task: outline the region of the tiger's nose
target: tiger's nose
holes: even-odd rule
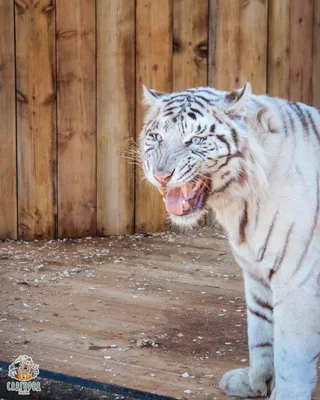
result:
[[[154,176],[157,181],[164,187],[167,185],[172,176],[174,171],[171,172],[159,173],[154,172]]]

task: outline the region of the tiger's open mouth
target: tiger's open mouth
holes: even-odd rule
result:
[[[201,177],[197,179],[194,183],[187,183],[179,187],[169,188],[165,194],[165,188],[157,188],[163,197],[165,203],[166,209],[169,214],[180,216],[188,215],[193,213],[205,206],[205,201],[207,198],[210,191],[210,179]]]

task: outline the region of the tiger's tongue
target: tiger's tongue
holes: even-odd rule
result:
[[[169,190],[166,196],[166,201],[165,203],[167,212],[170,214],[178,215],[182,215],[183,213],[183,205],[182,203],[184,199],[182,192],[181,192],[180,188],[174,188],[170,190]]]
[[[172,214],[180,216],[183,215],[184,210],[183,205],[183,201],[187,198],[192,195],[192,189],[191,185],[187,185],[187,195],[185,198],[180,188],[178,187],[171,189],[167,192],[165,206],[166,204],[166,209],[169,214]]]

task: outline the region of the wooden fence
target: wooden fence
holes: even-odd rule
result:
[[[141,128],[143,109],[141,102],[141,83],[163,91],[178,90],[193,86],[211,85],[221,89],[233,89],[250,80],[255,92],[271,94],[320,106],[320,0],[14,0],[0,0],[0,237],[24,239],[105,235],[131,233],[135,231],[157,231],[163,229],[164,208],[158,192],[140,181],[141,172],[123,156]]]

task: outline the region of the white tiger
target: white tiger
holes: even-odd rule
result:
[[[243,269],[247,306],[250,367],[246,369],[236,369],[225,374],[219,385],[229,396],[246,397],[270,396],[271,400],[310,400],[316,384],[318,354],[320,350],[320,239],[319,213],[320,187],[320,111],[306,105],[266,96],[253,95],[249,83],[243,88],[230,93],[209,88],[193,88],[182,92],[167,94],[144,88],[144,100],[148,107],[139,145],[145,176],[163,195],[166,207],[172,221],[179,226],[192,226],[203,216],[208,208],[214,208],[218,220],[226,230],[234,256]]]

